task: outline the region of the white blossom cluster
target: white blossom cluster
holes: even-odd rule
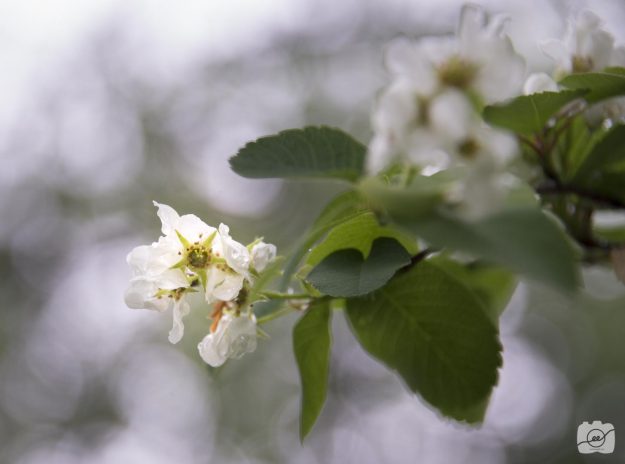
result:
[[[232,238],[226,225],[220,224],[218,228],[211,227],[193,214],[179,215],[172,207],[154,202],[162,225],[162,236],[154,243],[137,247],[129,253],[127,260],[132,272],[130,285],[125,294],[125,302],[131,308],[155,310],[161,312],[173,308],[173,326],[169,334],[169,341],[174,344],[180,341],[184,332],[183,317],[189,313],[190,306],[186,299],[189,294],[202,289],[206,302],[214,304],[213,321],[209,334],[197,345],[201,356],[211,366],[219,366],[229,358],[237,358],[256,349],[256,320],[250,306],[245,304],[246,288],[253,280],[253,276],[263,271],[276,255],[276,247],[259,240],[246,247]]]
[[[371,119],[374,134],[368,149],[368,169],[374,175],[398,164],[416,167],[422,175],[431,175],[447,168],[461,169],[463,174],[452,189],[449,198],[460,214],[469,219],[477,219],[496,211],[501,205],[506,192],[515,181],[507,169],[518,155],[518,146],[511,134],[490,127],[482,121],[480,111],[483,106],[525,94],[560,90],[556,81],[571,73],[599,71],[611,66],[625,66],[625,47],[617,47],[611,34],[605,30],[601,21],[594,13],[584,10],[569,22],[563,40],[546,40],[541,45],[542,51],[554,61],[553,74],[537,73],[526,76],[524,60],[515,50],[509,37],[505,34],[506,18],[500,16],[488,17],[480,7],[469,5],[463,8],[456,36],[428,37],[416,41],[400,40],[391,43],[386,54],[386,66],[392,79],[376,101]],[[584,114],[590,124],[625,122],[625,98],[619,97],[591,106]]]
[[[509,133],[488,127],[482,120],[479,111],[482,105],[497,102],[520,94],[525,76],[525,61],[516,53],[508,36],[504,33],[506,18],[498,16],[489,19],[479,7],[464,6],[456,36],[427,37],[415,42],[400,39],[389,46],[386,56],[386,65],[393,80],[378,98],[372,116],[374,136],[369,146],[368,167],[370,172],[377,173],[396,163],[407,163],[418,167],[422,174],[429,175],[444,169],[461,166],[467,171],[456,187],[456,196],[460,201],[460,209],[467,217],[476,218],[486,214],[499,205],[506,182],[505,168],[517,153],[517,142]]]
[[[559,87],[556,80],[572,73],[601,71],[608,67],[625,67],[625,46],[615,46],[614,37],[606,30],[600,18],[591,11],[583,10],[576,17],[569,20],[563,39],[548,39],[541,44],[542,52],[554,61],[553,75],[542,73],[534,73],[529,76],[524,86],[524,94],[530,94],[548,91],[557,91]],[[617,97],[590,107],[586,115],[589,122],[597,124],[607,121],[625,121],[625,98]]]

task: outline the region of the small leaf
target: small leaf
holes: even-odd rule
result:
[[[597,102],[608,98],[625,95],[625,71],[621,68],[609,68],[604,72],[576,73],[569,75],[560,81],[561,85],[571,89],[585,89],[589,91],[584,97],[589,103]]]
[[[498,378],[497,370],[501,365],[501,348],[496,327],[489,319],[479,299],[461,282],[435,264],[422,260],[407,272],[396,275],[385,287],[365,297],[347,299],[346,313],[354,333],[365,350],[401,375],[409,388],[447,416],[467,422],[483,421],[486,403]]]
[[[540,132],[545,126],[550,118],[556,114],[559,110],[569,103],[585,94],[587,90],[581,89],[575,90],[566,90],[558,92],[545,92],[529,95],[519,96],[508,102],[489,106],[486,107],[483,114],[485,121],[492,125],[497,126],[525,135],[531,135]]]
[[[404,246],[411,253],[416,253],[417,249],[413,238],[409,235],[400,231],[390,227],[380,226],[376,217],[372,212],[365,212],[334,227],[328,234],[324,241],[312,249],[306,263],[314,267],[326,257],[336,251],[347,249],[354,249],[360,251],[364,259],[368,257],[373,243],[375,239],[382,237],[394,238]]]
[[[590,188],[597,193],[615,197],[619,199],[625,199],[625,192],[623,188],[625,184],[625,126],[617,125],[608,132],[600,141],[596,143],[579,168],[572,182],[573,184]]]
[[[244,146],[230,161],[231,168],[239,175],[250,178],[282,178],[297,177],[332,178],[355,181],[362,175],[366,151],[366,147],[341,130],[327,127],[307,127],[303,129],[293,129],[284,131],[272,136],[263,137]]]
[[[360,251],[353,249],[347,249],[334,252],[321,261],[307,276],[306,280],[322,293],[335,297],[348,297],[364,295],[381,287],[394,275],[397,270],[409,264],[411,258],[407,251],[396,240],[388,238],[379,238],[374,241],[369,256],[365,260]]]
[[[293,333],[293,344],[295,357],[299,368],[302,390],[302,394],[300,418],[300,441],[304,441],[320,414],[326,399],[328,382],[331,338],[330,325],[331,313],[328,300],[321,300],[313,303],[310,307],[294,326]]]

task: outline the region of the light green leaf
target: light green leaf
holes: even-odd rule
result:
[[[622,68],[609,68],[604,72],[575,73],[568,76],[561,80],[560,84],[565,87],[572,89],[585,89],[589,91],[584,97],[588,102],[592,103],[616,96],[625,95],[625,74]]]
[[[366,147],[341,130],[327,127],[307,127],[303,129],[293,129],[284,131],[272,136],[263,137],[244,146],[230,161],[231,168],[239,175],[250,178],[281,178],[298,177],[331,178],[355,181],[362,175],[366,151]]]
[[[483,116],[486,122],[494,126],[498,126],[528,136],[539,132],[544,128],[550,118],[567,104],[584,95],[587,91],[581,88],[576,90],[566,90],[558,92],[545,92],[524,96],[519,96],[508,102],[489,106],[484,109]]]
[[[439,214],[413,221],[406,225],[433,246],[467,252],[492,263],[498,263],[535,281],[554,286],[565,291],[571,291],[578,287],[579,273],[575,251],[564,231],[552,218],[548,218],[539,208],[515,208],[500,212],[474,223],[467,223],[455,218]]]
[[[365,297],[347,299],[346,312],[353,331],[363,348],[390,368],[398,372],[412,391],[417,393],[446,416],[473,423],[483,420],[487,401],[498,379],[497,369],[501,366],[501,347],[496,326],[488,318],[480,300],[461,282],[435,264],[422,260],[407,272],[396,275],[385,287]]]
[[[360,251],[353,249],[348,249],[337,251],[324,258],[307,276],[306,280],[322,293],[335,297],[348,297],[364,295],[381,287],[394,275],[397,270],[409,264],[411,257],[398,241],[390,238],[379,238],[374,241],[369,254],[366,260]]]
[[[295,325],[293,331],[293,348],[300,374],[302,393],[300,419],[300,438],[302,442],[309,433],[321,412],[326,399],[328,382],[331,339],[330,326],[331,312],[328,300],[321,300],[312,304],[301,319]]]
[[[400,243],[412,254],[416,253],[417,249],[413,237],[401,231],[390,227],[380,226],[376,217],[372,212],[365,212],[334,227],[328,234],[324,241],[312,249],[306,263],[314,267],[326,257],[335,251],[347,249],[354,249],[360,251],[364,259],[368,257],[374,240],[381,237],[387,237],[396,239]]]
[[[304,238],[299,241],[286,264],[281,282],[279,287],[283,292],[289,287],[292,275],[295,273],[300,262],[314,244],[319,240],[332,228],[342,223],[370,211],[357,191],[347,191],[334,198],[324,209],[314,223],[310,231]]]

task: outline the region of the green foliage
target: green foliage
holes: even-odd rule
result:
[[[553,219],[549,218],[538,208],[520,207],[502,211],[474,223],[467,223],[456,218],[440,214],[427,217],[406,224],[417,234],[434,246],[467,252],[490,262],[500,264],[535,281],[552,285],[562,290],[571,291],[576,288],[579,279],[575,253],[564,231]]]
[[[387,180],[375,177],[364,179],[360,185],[360,191],[374,207],[395,216],[402,216],[408,213],[412,216],[429,213],[437,206],[443,202],[445,195],[449,188],[451,179],[438,175],[428,177],[414,174],[407,185],[393,184]]]
[[[329,370],[331,338],[330,328],[331,312],[328,300],[319,300],[313,304],[299,320],[293,328],[293,347],[300,374],[302,393],[300,421],[300,438],[302,442],[311,430],[319,415],[326,400]]]
[[[625,69],[621,68],[608,68],[603,72],[575,73],[567,76],[559,82],[560,84],[571,89],[584,89],[589,92],[583,97],[590,103],[592,103],[616,96],[625,95]]]
[[[374,240],[370,252],[366,258],[357,249],[346,249],[337,251],[324,258],[307,276],[306,280],[322,293],[335,297],[350,297],[363,295],[371,292],[383,286],[395,273],[399,269],[409,264],[411,259],[408,253],[399,242],[390,238],[382,237]]]
[[[524,96],[517,97],[508,102],[489,106],[484,109],[483,117],[489,124],[511,130],[523,135],[530,136],[540,132],[545,126],[550,118],[566,105],[586,93],[586,89],[576,89],[557,92],[545,92]]]
[[[593,148],[581,164],[572,182],[576,185],[589,189],[598,194],[603,194],[625,202],[625,126],[617,125],[608,132]]]
[[[493,323],[497,324],[500,316],[506,307],[517,285],[517,280],[514,274],[502,267],[482,262],[473,262],[466,264],[461,263],[442,256],[437,256],[429,261],[436,264],[463,283],[480,299],[487,314]]]
[[[362,175],[366,151],[366,147],[341,130],[327,127],[305,127],[307,128],[286,130],[275,135],[264,137],[245,145],[230,161],[231,168],[241,176],[251,178],[284,178],[297,177],[330,178],[355,181]]]
[[[354,249],[359,251],[365,259],[368,257],[373,243],[377,238],[384,237],[394,238],[399,242],[411,253],[416,253],[417,249],[413,238],[409,235],[393,228],[384,226],[380,226],[376,217],[372,212],[363,211],[362,213],[341,223],[332,229],[330,231],[324,241],[314,248],[311,252],[306,263],[314,267],[326,257],[335,251],[347,249]]]
[[[558,172],[562,181],[567,182],[571,181],[577,174],[580,168],[594,147],[602,138],[605,134],[605,130],[601,127],[594,130],[590,130],[583,114],[581,114],[572,119],[567,128],[557,142],[555,147],[553,157],[558,161]]]
[[[488,317],[480,299],[459,280],[438,265],[427,261],[418,263],[408,271],[397,275],[383,288],[365,297],[347,299],[346,313],[357,338],[366,351],[400,374],[410,389],[421,396],[445,415],[461,421],[478,422],[483,419],[488,398],[498,379],[497,369],[501,366],[501,348],[496,327]]]

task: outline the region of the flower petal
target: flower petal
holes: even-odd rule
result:
[[[157,214],[160,219],[162,223],[162,233],[165,235],[169,235],[173,234],[178,225],[180,218],[177,212],[173,208],[169,206],[164,204],[160,204],[153,200],[154,207],[155,205],[158,209]]]
[[[175,302],[173,309],[173,325],[168,337],[170,343],[175,344],[179,342],[183,338],[184,330],[183,317],[187,315],[190,311],[190,307],[188,303],[183,298]]]

